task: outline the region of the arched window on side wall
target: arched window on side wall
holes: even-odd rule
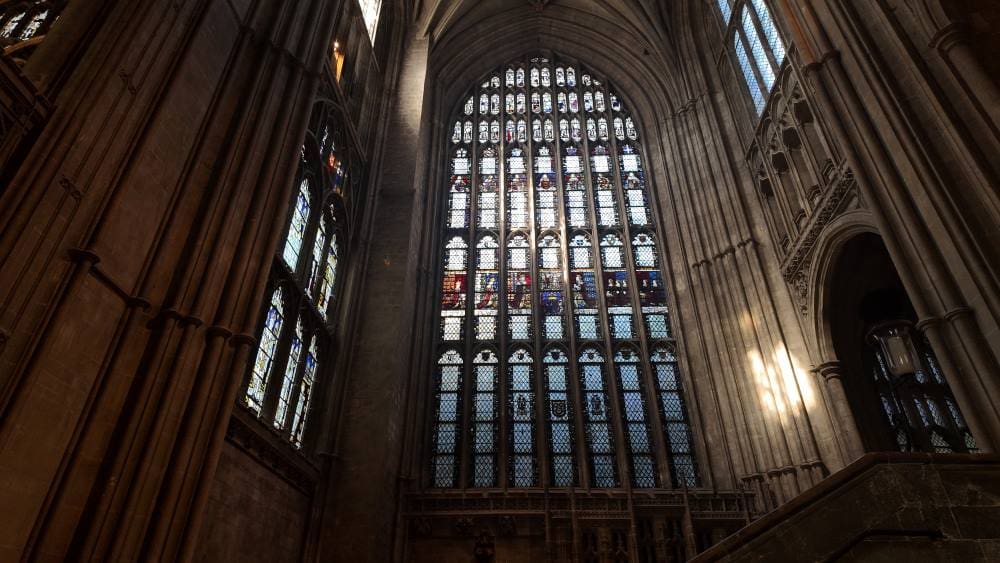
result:
[[[59,17],[68,2],[67,0],[10,0],[6,2],[0,2],[0,46],[2,46],[4,55],[11,57],[19,64],[23,64],[35,49],[44,39],[49,30]]]
[[[293,196],[283,238],[273,260],[271,280],[272,295],[262,315],[258,349],[247,379],[242,401],[251,412],[285,438],[296,448],[301,447],[308,424],[315,386],[324,366],[332,365],[331,342],[333,337],[338,277],[342,268],[343,245],[348,233],[345,206],[347,175],[342,128],[330,104],[322,101],[316,105],[307,137],[301,148]]]
[[[488,75],[462,97],[446,130],[447,164],[441,182],[440,297],[432,382],[428,485],[439,488],[623,487],[696,487],[699,483],[691,432],[670,323],[660,235],[654,220],[640,128],[616,89],[578,63],[538,56],[510,62]]]
[[[731,48],[738,72],[758,114],[762,113],[786,55],[785,45],[779,34],[770,10],[764,0],[718,0],[719,12],[726,27],[726,44]]]

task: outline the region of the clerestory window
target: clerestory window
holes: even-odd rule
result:
[[[346,226],[344,193],[347,182],[344,149],[341,145],[343,132],[329,104],[322,102],[316,106],[307,138],[300,151],[296,183],[284,237],[274,257],[268,298],[262,315],[258,348],[248,374],[242,401],[249,410],[297,448],[302,446],[321,365],[330,365],[330,345],[335,327],[333,322]]]
[[[718,5],[723,21],[727,27],[727,42],[731,47],[740,74],[758,114],[762,112],[775,83],[786,54],[786,50],[765,0],[718,0]]]

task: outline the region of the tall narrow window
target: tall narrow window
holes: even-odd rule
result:
[[[327,365],[334,326],[331,314],[335,309],[338,276],[348,236],[344,195],[348,187],[346,163],[342,160],[340,121],[329,104],[319,103],[315,108],[306,139],[301,148],[294,192],[284,229],[285,239],[274,257],[271,284],[275,289],[261,321],[258,351],[248,374],[242,402],[261,422],[270,426],[297,448],[303,445],[314,392],[322,366]]]
[[[295,333],[292,337],[284,376],[278,399],[278,405],[273,423],[276,428],[282,429],[285,425],[298,370],[299,370],[303,341],[303,328],[300,320],[295,329]]]
[[[499,363],[495,352],[488,348],[477,353],[473,361],[474,371],[472,413],[473,468],[472,483],[474,487],[491,487],[497,485],[497,452],[499,423],[498,416],[498,375]]]
[[[284,306],[282,292],[280,286],[272,294],[271,301],[266,313],[264,325],[255,360],[253,364],[250,381],[245,396],[248,406],[255,411],[260,411],[263,405],[264,397],[275,359],[277,347],[280,337],[284,319]]]
[[[775,84],[782,64],[786,55],[786,50],[765,0],[718,0],[720,12],[728,27],[729,36],[739,73],[750,94],[754,106],[758,113],[762,112],[766,104],[767,98]]]
[[[458,469],[458,442],[460,434],[461,394],[462,390],[464,365],[462,358],[458,351],[452,349],[444,352],[437,361],[435,410],[434,423],[432,430],[433,443],[432,450],[432,483],[438,487],[452,487],[456,484]]]
[[[482,79],[464,96],[443,134],[448,160],[441,182],[440,297],[438,342],[432,382],[435,408],[428,446],[431,460],[427,482],[433,487],[619,487],[626,475],[632,487],[663,487],[652,437],[667,434],[658,410],[658,388],[649,382],[654,370],[648,350],[673,344],[659,238],[637,122],[618,93],[601,78],[574,63],[531,57],[502,66]],[[688,457],[690,471],[694,475],[693,457]],[[691,455],[690,447],[677,455]]]
[[[302,247],[309,221],[310,211],[311,188],[308,178],[303,178],[300,183],[294,206],[292,218],[286,238],[283,253],[283,258],[287,266],[294,272],[297,268],[299,260],[299,254]]]
[[[615,364],[623,409],[623,414],[633,486],[640,488],[651,488],[656,486],[656,467],[650,437],[645,397],[642,380],[639,353],[630,347],[624,346],[616,353]]]
[[[664,424],[667,445],[671,467],[671,476],[674,486],[695,487],[699,482],[690,429],[681,381],[678,375],[677,360],[671,348],[664,346],[653,349],[651,356],[661,413]]]
[[[359,4],[361,9],[361,13],[371,42],[374,44],[382,5],[382,0],[359,0]]]
[[[562,349],[552,348],[543,359],[544,378],[547,394],[546,401],[547,407],[549,452],[551,460],[552,481],[554,486],[563,487],[573,486],[577,484],[574,454],[573,423],[573,411],[569,393],[569,360]]]
[[[586,444],[588,449],[591,478],[591,485],[597,487],[614,487],[618,485],[618,476],[612,425],[606,389],[605,360],[601,353],[595,348],[590,347],[583,350],[579,358],[580,379],[585,419]]]
[[[536,485],[535,416],[535,404],[533,382],[533,359],[526,349],[518,348],[510,357],[508,363],[508,383],[510,438],[510,464],[509,475],[510,485],[514,487],[528,487]]]

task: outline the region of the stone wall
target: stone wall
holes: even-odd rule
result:
[[[308,495],[279,475],[262,465],[257,459],[228,441],[223,449],[206,508],[204,525],[199,536],[194,560],[205,563],[232,562],[289,562],[300,561],[303,555],[311,501]]]
[[[868,454],[810,491],[696,557],[692,563],[796,560],[807,561],[904,561],[909,557],[916,561],[997,561],[1000,554],[1000,459],[994,456],[908,454]]]

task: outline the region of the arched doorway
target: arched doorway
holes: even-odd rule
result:
[[[848,240],[843,246],[833,268],[826,310],[830,311],[829,325],[836,353],[843,365],[845,376],[843,383],[866,451],[975,452],[976,445],[931,347],[917,327],[917,315],[881,238],[874,233],[865,233]]]

